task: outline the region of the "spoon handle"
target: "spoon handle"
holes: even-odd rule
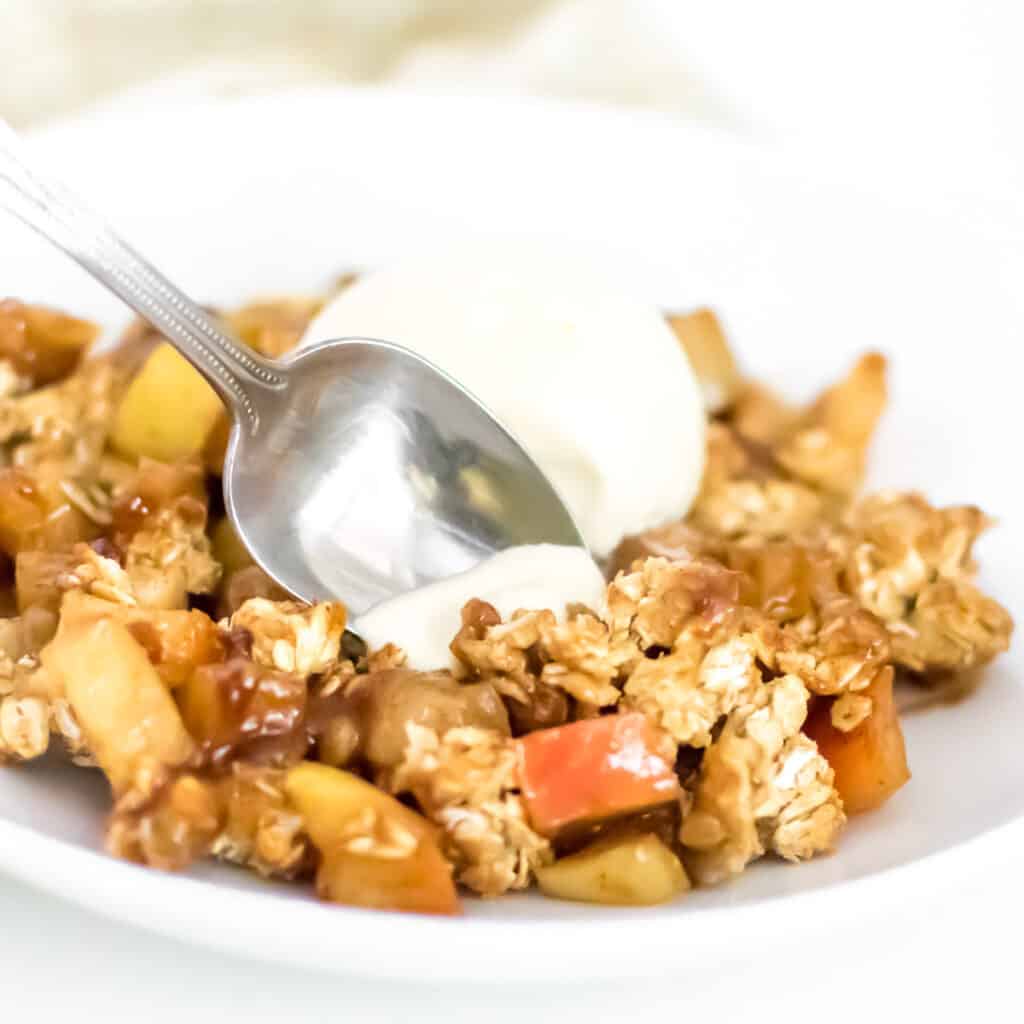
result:
[[[26,146],[0,118],[0,205],[71,257],[162,334],[199,370],[220,395],[237,420],[253,434],[259,427],[259,411],[253,395],[265,388],[279,390],[285,386],[285,378],[273,365],[250,352],[201,307],[182,292],[114,232],[112,228],[55,180],[47,178],[29,162]]]

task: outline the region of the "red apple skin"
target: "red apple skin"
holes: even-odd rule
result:
[[[528,734],[518,740],[521,788],[532,826],[543,835],[552,836],[568,824],[599,820],[669,802],[678,797],[679,783],[673,766],[660,751],[663,747],[661,735],[643,714],[635,712],[605,716]]]

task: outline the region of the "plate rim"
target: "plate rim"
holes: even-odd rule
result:
[[[496,920],[467,916],[443,917],[330,905],[312,899],[283,899],[268,891],[242,889],[121,861],[100,850],[90,850],[0,818],[0,849],[13,849],[24,840],[34,856],[4,858],[0,870],[24,882],[115,921],[153,933],[266,962],[280,962],[334,973],[395,980],[468,980],[490,984],[511,980],[508,963],[493,956],[494,949],[528,936],[533,949],[516,957],[514,980],[552,981],[569,977],[574,981],[655,976],[667,971],[703,973],[743,956],[743,948],[782,941],[791,946],[818,932],[824,920],[832,932],[845,927],[861,929],[916,900],[921,892],[948,893],[952,879],[982,867],[1000,869],[1024,843],[1023,815],[942,850],[856,878],[837,880],[817,887],[725,905],[686,909],[686,898],[659,908],[609,908],[580,904],[580,919],[535,921],[522,919]],[[247,941],[248,927],[267,911],[287,906],[297,933],[264,949]],[[207,930],[197,934],[195,913],[168,898],[153,902],[160,911],[152,918],[140,918],[133,899],[155,889],[164,889],[169,897],[183,888],[202,896]],[[338,918],[337,935],[359,930],[358,941],[323,942],[323,927],[301,928],[302,924],[322,925],[330,915]],[[630,949],[629,957],[609,965],[607,932],[594,926],[604,916],[615,930],[615,946]],[[52,868],[71,869],[77,886],[55,888],[47,882]],[[680,928],[676,943],[665,943],[663,928],[669,922]],[[423,949],[444,950],[444,958],[420,959]],[[386,947],[389,957],[364,953]],[[743,935],[742,949],[737,949],[736,935]]]

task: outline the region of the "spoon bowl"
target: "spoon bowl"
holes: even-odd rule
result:
[[[467,569],[500,550],[525,543],[584,544],[581,535],[553,486],[525,450],[470,393],[437,367],[407,349],[382,340],[347,338],[318,343],[273,366],[285,384],[251,391],[257,418],[237,418],[223,469],[226,505],[242,539],[267,573],[288,590],[308,600],[342,598],[356,615],[385,599]]]

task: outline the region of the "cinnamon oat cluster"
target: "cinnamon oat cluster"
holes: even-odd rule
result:
[[[152,332],[135,325],[111,354],[91,358],[92,324],[9,300],[0,304],[0,548],[6,572],[0,626],[0,761],[29,762],[55,745],[107,777],[114,797],[105,842],[116,856],[170,870],[210,855],[280,879],[315,879],[318,895],[334,902],[436,913],[458,909],[457,887],[489,897],[538,884],[547,895],[600,902],[651,903],[732,878],[764,855],[797,862],[834,848],[848,815],[878,806],[909,778],[893,691],[896,678],[927,686],[985,664],[1008,646],[1013,621],[975,582],[974,543],[991,522],[974,506],[935,508],[917,493],[859,494],[870,440],[885,404],[885,360],[871,353],[808,407],[794,407],[742,375],[709,311],[668,318],[696,368],[711,412],[704,486],[684,519],[624,540],[610,562],[601,606],[518,610],[505,620],[486,602],[471,599],[453,630],[451,667],[413,671],[397,646],[365,651],[339,603],[301,604],[279,590],[239,542],[216,499],[226,431],[223,411],[186,364],[176,364]],[[320,302],[290,299],[257,303],[225,315],[242,338],[264,354],[280,355],[295,344]]]

